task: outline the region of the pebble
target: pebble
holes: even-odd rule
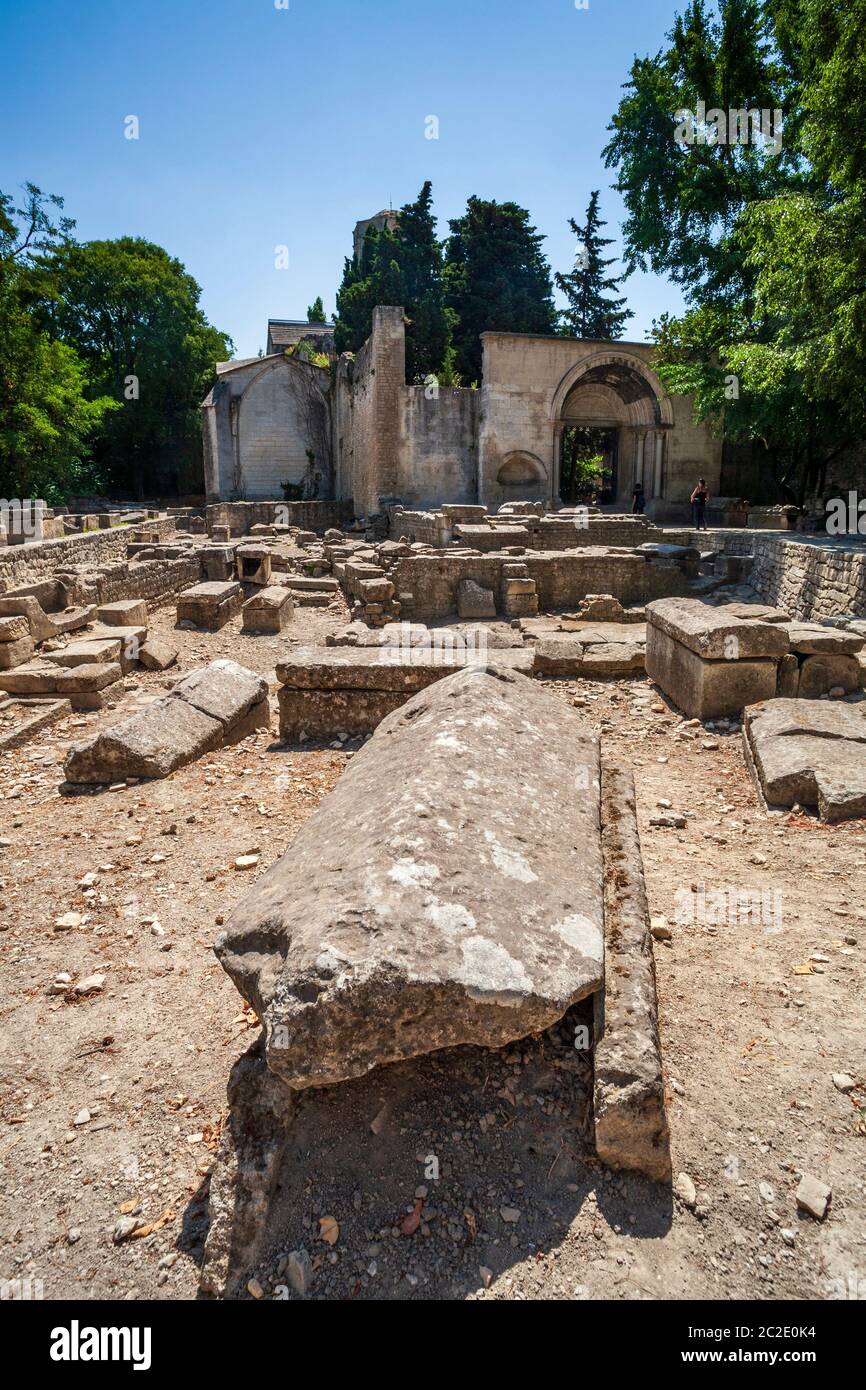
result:
[[[102,992],[105,982],[105,976],[100,974],[94,974],[81,979],[73,988],[76,995],[82,996],[94,993]]]
[[[687,1173],[680,1173],[677,1178],[675,1183],[674,1188],[676,1194],[688,1209],[694,1210],[697,1198],[696,1189],[694,1183]]]
[[[832,1075],[832,1081],[835,1088],[844,1094],[855,1088],[856,1082],[850,1075],[843,1073],[836,1073]]]
[[[312,1265],[308,1252],[303,1247],[288,1254],[285,1271],[292,1288],[298,1293],[303,1295],[307,1293],[312,1281]]]
[[[803,1173],[795,1195],[798,1208],[806,1212],[817,1220],[822,1221],[826,1214],[832,1195],[832,1189],[821,1180],[810,1174]]]

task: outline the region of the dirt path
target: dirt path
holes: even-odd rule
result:
[[[547,1035],[493,1055],[466,1048],[389,1070],[303,1104],[259,1277],[266,1295],[285,1284],[285,1255],[303,1244],[311,1253],[314,1295],[326,1297],[802,1298],[866,1295],[866,1136],[856,1128],[866,1064],[863,958],[866,950],[866,828],[859,822],[835,828],[763,814],[742,763],[738,735],[688,728],[643,681],[551,685],[563,699],[577,698],[606,745],[635,767],[651,911],[666,918],[673,937],[656,948],[675,1175],[686,1172],[697,1190],[694,1205],[598,1167],[587,1144],[588,1066],[572,1046],[571,1018]],[[255,1036],[255,1024],[210,952],[217,926],[256,875],[275,861],[336,779],[350,752],[338,749],[281,750],[263,733],[158,782],[95,796],[64,798],[57,793],[64,747],[97,722],[90,716],[65,720],[0,762],[0,955],[4,982],[0,1052],[0,1277],[41,1279],[45,1298],[192,1298],[196,1293],[205,1183],[224,1110],[227,1073]],[[238,620],[218,635],[173,631],[173,609],[153,614],[152,630],[179,642],[183,669],[224,654],[269,673],[285,640],[240,637]],[[802,1169],[834,1189],[825,1223],[797,1214],[793,1194]],[[297,612],[292,639],[319,643],[346,615],[308,608]],[[111,1234],[123,1213],[139,1213],[154,1227],[150,1234],[114,1245]],[[118,715],[162,688],[160,676],[129,680]],[[102,991],[79,998],[55,978],[104,975]],[[685,829],[652,828],[649,819],[671,811],[687,816]],[[717,902],[725,889],[725,920],[713,923],[699,904]],[[849,1095],[835,1088],[833,1073],[850,1073],[861,1086]],[[233,869],[234,859],[253,850],[260,858],[251,873]],[[335,1244],[319,1239],[324,1216],[340,1226]],[[736,893],[750,894],[758,913],[745,915]],[[56,928],[67,912],[82,915],[77,927]]]

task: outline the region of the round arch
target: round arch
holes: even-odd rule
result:
[[[595,353],[573,365],[562,377],[553,395],[550,413],[551,422],[558,423],[564,418],[564,409],[570,395],[581,384],[603,386],[617,393],[623,401],[631,423],[660,426],[673,426],[672,404],[657,375],[636,355],[624,350],[613,347]]]

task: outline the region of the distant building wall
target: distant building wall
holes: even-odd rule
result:
[[[285,481],[303,488],[308,495],[330,496],[333,488],[331,424],[330,375],[327,370],[280,355],[225,365],[203,407],[203,433],[207,500],[230,499],[281,498]]]

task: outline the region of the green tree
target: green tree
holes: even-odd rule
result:
[[[592,339],[615,339],[621,337],[625,323],[634,315],[624,307],[627,299],[613,297],[607,292],[619,289],[621,278],[605,275],[606,268],[614,263],[614,258],[604,258],[601,249],[611,244],[611,239],[602,237],[599,230],[607,224],[598,216],[599,190],[592,192],[586,214],[585,224],[582,228],[573,218],[568,222],[579,243],[574,270],[567,274],[556,273],[555,278],[556,285],[568,300],[569,308],[560,312],[559,317],[564,329],[570,336]]]
[[[442,375],[447,365],[452,326],[452,316],[446,307],[443,279],[442,247],[436,236],[436,220],[432,212],[432,184],[426,180],[416,200],[400,209],[397,231],[398,250],[397,261],[404,277],[406,314],[408,319],[407,340],[407,378],[409,382],[422,382],[430,375]]]
[[[853,133],[866,119],[866,59],[862,42],[866,0],[729,0],[711,20],[703,3],[692,4],[674,27],[668,52],[635,63],[629,88],[615,119],[606,157],[616,165],[629,212],[625,235],[629,262],[669,273],[684,286],[688,309],[679,319],[664,317],[656,326],[658,371],[669,390],[694,393],[696,413],[732,441],[752,444],[782,497],[798,502],[822,486],[832,460],[862,436],[866,417],[866,155]],[[669,138],[676,108],[694,107],[699,98],[726,110],[752,106],[784,109],[782,149],[712,143],[678,146]]]
[[[84,364],[72,348],[57,341],[42,329],[32,308],[40,293],[36,259],[69,239],[74,223],[62,215],[63,200],[55,195],[46,195],[34,184],[26,184],[24,206],[16,207],[11,196],[0,192],[0,496],[42,498],[50,504],[62,504],[68,491],[92,487],[97,480],[88,463],[88,441],[114,404],[106,399],[89,399]]]
[[[669,46],[654,56],[635,59],[625,93],[610,126],[611,138],[603,153],[607,165],[617,170],[616,188],[623,196],[628,214],[623,226],[626,271],[640,269],[668,275],[690,295],[698,290],[735,299],[750,289],[751,279],[735,236],[736,223],[745,207],[801,184],[806,176],[796,148],[798,77],[773,39],[771,20],[761,0],[719,0],[717,17],[712,17],[704,0],[692,0],[667,37]],[[695,143],[685,144],[675,140],[680,111],[697,113],[701,101],[707,111],[783,110],[784,126],[781,148],[776,154],[759,140],[743,144],[718,141],[716,124],[694,126]]]
[[[399,305],[405,308],[407,323],[406,345],[408,382],[421,382],[430,374],[441,374],[447,365],[452,319],[446,307],[442,273],[442,250],[436,236],[436,220],[432,212],[432,184],[427,180],[415,201],[400,208],[395,229],[368,227],[359,259],[346,258],[342,283],[338,293],[335,341],[338,351],[358,351],[371,332],[373,309],[378,305]]]
[[[482,359],[480,334],[487,330],[533,334],[555,334],[556,328],[550,269],[541,247],[543,238],[530,223],[528,212],[513,202],[499,203],[471,196],[464,215],[449,222],[451,235],[446,243],[444,273],[447,306],[454,315],[455,367],[464,381],[480,380]]]
[[[194,490],[201,486],[200,404],[212,380],[216,361],[230,357],[231,339],[210,325],[199,306],[200,288],[182,265],[162,248],[139,238],[125,237],[118,240],[59,245],[45,257],[43,265],[50,290],[40,307],[47,326],[84,359],[94,395],[109,396],[122,406],[106,418],[93,453],[116,487],[131,487],[138,498],[149,492]]]
[[[323,304],[322,297],[318,295],[313,304],[307,308],[308,323],[327,323],[326,315]]]

